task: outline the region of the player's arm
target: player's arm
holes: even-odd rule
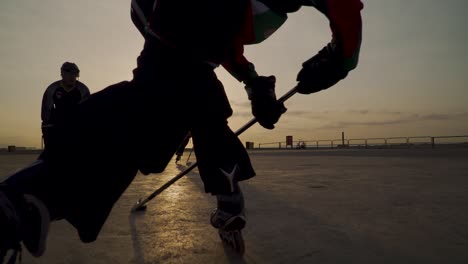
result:
[[[247,82],[252,79],[259,76],[256,71],[254,64],[248,61],[243,54],[244,50],[243,45],[239,45],[234,51],[230,58],[221,65],[234,77],[240,82]]]
[[[53,106],[54,106],[53,97],[56,87],[52,83],[45,91],[43,95],[41,107],[41,114],[42,126],[47,125],[50,123],[51,119]]]
[[[90,95],[90,91],[88,87],[83,83],[80,82],[78,88],[80,92],[81,96],[81,101],[83,101],[87,99]]]
[[[272,76],[267,77],[258,75],[253,64],[248,61],[243,54],[243,46],[239,44],[239,47],[233,55],[231,59],[222,64],[227,71],[231,73],[236,79],[245,84],[245,88],[247,92],[248,98],[251,101],[252,113],[256,118],[260,125],[268,129],[273,129],[275,124],[286,110],[283,104],[277,102],[275,91],[275,86],[276,78]]]
[[[361,12],[363,5],[360,0],[303,0],[303,5],[314,6],[329,19],[332,33],[332,40],[316,55],[307,61],[303,63],[303,68],[299,73],[297,79],[299,82],[299,92],[308,94],[329,88],[347,76],[348,72],[357,67],[362,37],[362,27]]]

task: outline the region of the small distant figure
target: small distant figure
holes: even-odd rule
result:
[[[55,82],[49,85],[44,93],[42,101],[41,113],[42,125],[41,125],[45,147],[50,143],[52,135],[52,127],[55,125],[64,121],[70,113],[80,102],[89,97],[90,92],[87,86],[78,80],[80,71],[77,65],[71,62],[65,62],[61,67],[61,75],[62,79]]]
[[[299,141],[296,146],[296,149],[305,149],[306,147],[306,143],[303,141]]]

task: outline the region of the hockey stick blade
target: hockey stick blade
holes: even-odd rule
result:
[[[147,207],[146,204],[142,204],[141,201],[143,200],[139,199],[132,208],[131,212],[145,211]]]

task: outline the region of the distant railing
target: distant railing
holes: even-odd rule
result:
[[[434,149],[438,145],[455,145],[468,146],[468,135],[462,135],[458,136],[424,136],[402,137],[363,138],[342,139],[318,140],[305,140],[293,141],[293,145],[288,145],[284,142],[278,142],[258,143],[258,149],[264,148],[275,149],[290,148],[294,149],[303,148],[311,149],[330,148],[332,149],[337,148],[387,148],[404,147],[409,148],[417,146],[429,146]],[[466,138],[466,141],[460,141],[460,138]]]

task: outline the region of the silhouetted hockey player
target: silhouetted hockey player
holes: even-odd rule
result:
[[[34,256],[43,255],[49,220],[65,219],[75,227],[81,240],[86,243],[96,239],[114,204],[132,181],[139,169],[144,175],[163,171],[187,133],[191,131],[199,170],[206,192],[216,196],[218,204],[211,218],[212,225],[234,240],[234,247],[242,254],[243,248],[240,230],[245,227],[244,200],[238,182],[249,179],[255,175],[248,156],[242,144],[227,125],[227,119],[232,112],[223,87],[213,70],[221,64],[240,81],[244,83],[252,108],[252,113],[263,127],[271,129],[286,109],[276,101],[274,76],[258,76],[253,65],[243,55],[243,45],[259,43],[270,36],[286,19],[288,14],[296,11],[303,6],[313,6],[329,18],[333,39],[319,52],[304,63],[297,77],[299,92],[306,94],[329,88],[345,77],[357,64],[361,39],[361,15],[362,3],[358,0],[209,0],[202,1],[180,0],[133,0],[132,5],[132,19],[146,40],[131,81],[118,83],[90,96],[88,100],[82,102],[69,120],[56,127],[53,147],[44,158],[10,177],[0,185],[0,251],[3,256],[9,249],[18,250],[21,241]],[[175,105],[183,113],[192,113],[181,123],[173,109]]]
[[[83,83],[77,80],[79,76],[80,71],[76,63],[66,62],[61,65],[60,71],[62,79],[49,85],[45,91],[42,99],[41,112],[41,116],[42,122],[41,127],[43,134],[44,143],[46,148],[52,136],[54,135],[49,132],[53,132],[52,127],[63,120],[67,118],[69,112],[81,102],[89,97],[90,92],[87,86]]]

